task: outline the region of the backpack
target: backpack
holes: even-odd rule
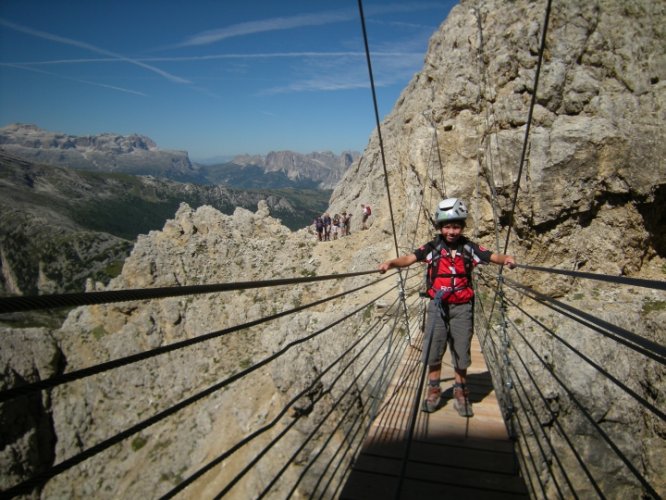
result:
[[[369,205],[366,205],[366,212],[368,216],[372,214],[372,213],[371,209]]]
[[[426,272],[426,293],[433,288],[434,282],[437,277],[450,277],[463,276],[467,278],[467,284],[464,288],[472,286],[473,257],[472,255],[473,251],[471,246],[465,238],[461,238],[456,249],[456,255],[462,255],[465,269],[465,274],[438,273],[439,263],[442,256],[442,250],[446,248],[443,238],[439,237],[435,246],[432,252],[433,256],[431,261],[428,265]],[[463,288],[458,289],[453,288],[452,293]]]

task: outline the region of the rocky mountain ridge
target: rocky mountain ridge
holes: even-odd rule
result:
[[[108,133],[104,133],[99,135],[77,136],[47,131],[30,124],[16,124],[8,125],[1,130],[0,139],[0,145],[21,146],[26,148],[47,149],[57,149],[66,150],[75,149],[82,154],[97,152],[130,153],[137,151],[158,151],[157,145],[150,138],[136,134],[126,136]]]
[[[237,206],[255,210],[260,200],[265,200],[273,214],[294,230],[307,226],[325,207],[315,193],[282,191],[243,191],[222,186],[187,184],[151,177],[81,171],[32,163],[0,152],[0,294],[21,295],[83,291],[86,279],[104,282],[117,274],[137,235],[161,228],[183,201],[194,207],[209,205],[225,213],[232,213]]]
[[[91,171],[128,173],[136,175],[151,175],[183,181],[189,181],[199,176],[197,169],[190,162],[187,152],[160,150],[150,138],[136,134],[126,136],[108,133],[88,136],[77,136],[47,131],[34,125],[10,124],[0,129],[0,148],[13,155],[37,163]]]
[[[85,136],[77,136],[44,130],[35,125],[11,124],[0,128],[0,148],[10,154],[32,162],[97,172],[112,172],[161,177],[182,182],[202,184],[215,184],[226,182],[232,187],[262,189],[290,187],[328,190],[332,189],[359,154],[355,152],[343,152],[340,156],[330,152],[319,152],[304,154],[288,151],[271,152],[266,155],[241,155],[226,163],[215,165],[199,165],[191,162],[187,151],[161,150],[152,139],[138,134],[124,135],[108,133]],[[255,175],[251,187],[242,183],[243,177],[247,175],[245,167],[259,167],[259,176]]]
[[[269,152],[266,156],[256,155],[238,155],[229,164],[243,167],[240,174],[248,167],[254,166],[259,167],[265,174],[276,173],[284,173],[290,181],[311,181],[317,187],[321,189],[333,189],[338,183],[344,174],[349,168],[360,156],[358,152],[344,151],[339,156],[329,152],[315,152],[303,155],[294,153],[290,151]]]

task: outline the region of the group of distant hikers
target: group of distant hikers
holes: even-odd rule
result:
[[[352,213],[344,211],[340,214],[336,214],[331,218],[328,212],[316,217],[313,222],[314,229],[317,236],[318,241],[327,241],[336,240],[340,237],[351,235],[351,225]],[[367,221],[372,212],[370,206],[365,204],[361,204],[362,212],[362,229],[367,229]]]

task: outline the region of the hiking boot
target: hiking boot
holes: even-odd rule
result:
[[[429,385],[427,390],[427,394],[426,398],[423,403],[422,411],[430,413],[436,411],[439,407],[441,403],[441,388],[438,386],[433,386]]]
[[[474,415],[472,405],[469,401],[468,397],[469,391],[465,385],[461,384],[454,384],[453,391],[454,401],[453,405],[454,409],[458,412],[460,416],[465,417],[471,417]]]

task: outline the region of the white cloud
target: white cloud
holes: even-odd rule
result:
[[[209,30],[193,35],[181,42],[166,48],[188,47],[212,44],[225,39],[272,31],[285,30],[309,26],[317,26],[355,20],[359,19],[359,11],[355,9],[344,9],[342,10],[330,11],[311,14],[303,14],[294,16],[273,18],[244,22],[213,30]],[[388,13],[403,13],[442,7],[438,4],[415,2],[404,4],[399,3],[370,6],[364,11],[372,15],[380,15]]]
[[[84,42],[37,30],[14,23],[0,18],[0,25],[32,36],[60,43],[77,47],[110,57],[115,60],[124,62],[135,65],[147,70],[155,73],[175,83],[192,83],[187,80],[169,73],[153,66],[144,63],[138,60],[129,58]]]
[[[129,89],[87,80],[69,77],[46,71],[32,67],[20,64],[4,63],[0,63],[0,66],[7,67],[11,67],[19,69],[48,75],[67,80],[109,89],[123,92],[141,96],[148,96],[144,93]]]
[[[357,15],[351,8],[346,10],[325,12],[314,14],[306,14],[288,17],[281,17],[240,23],[223,28],[201,32],[192,36],[175,46],[176,47],[186,47],[211,44],[229,38],[253,34],[279,30],[284,30],[307,26],[314,26],[346,21],[353,19]]]

